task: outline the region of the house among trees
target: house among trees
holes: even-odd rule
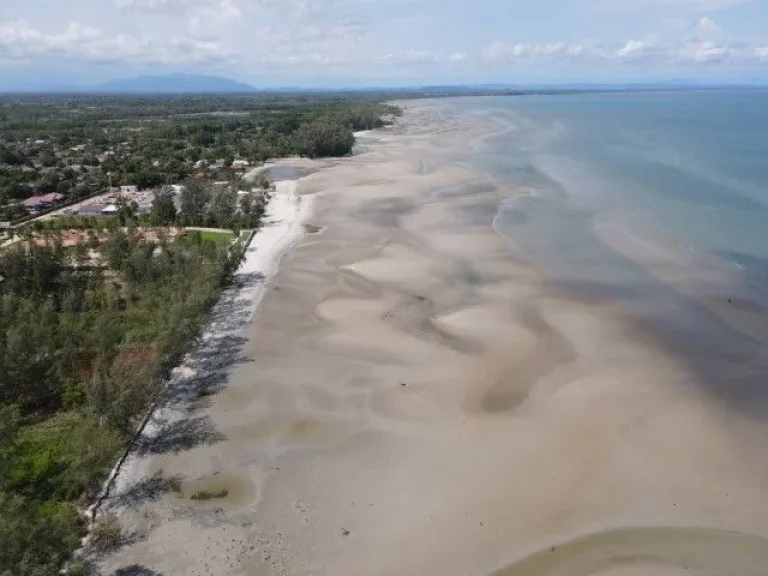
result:
[[[88,217],[99,216],[113,215],[117,213],[118,209],[115,204],[93,203],[80,206],[76,213],[80,216],[84,216]]]
[[[56,192],[38,196],[33,196],[24,200],[23,204],[31,213],[35,213],[53,208],[59,204],[64,200],[64,196],[61,194]]]

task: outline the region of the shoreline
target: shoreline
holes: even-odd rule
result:
[[[125,491],[147,474],[142,465],[139,445],[150,445],[163,430],[183,420],[196,397],[186,389],[186,383],[197,376],[198,358],[206,348],[216,347],[215,340],[224,340],[241,331],[243,326],[251,321],[268,284],[279,268],[280,261],[288,250],[298,242],[305,233],[303,226],[312,213],[312,197],[301,198],[297,195],[295,182],[279,181],[275,183],[275,191],[268,202],[261,227],[250,235],[243,249],[243,260],[233,275],[233,286],[226,289],[210,313],[210,320],[192,350],[185,355],[180,365],[173,369],[162,397],[148,413],[125,452],[110,473],[96,502],[87,509],[87,516],[92,523],[102,506],[117,494]],[[234,307],[246,315],[232,321],[221,317],[221,311]]]
[[[362,155],[313,166],[322,168],[294,182],[299,196],[313,199],[312,222],[323,234],[309,235],[286,255],[271,285],[258,296],[260,306],[227,346],[237,351],[212,369],[215,394],[192,404],[187,415],[196,441],[148,455],[144,479],[159,473],[182,482],[181,494],[162,493],[137,502],[122,503],[121,515],[137,541],[103,560],[104,575],[131,565],[161,574],[384,576],[425,574],[486,576],[536,553],[601,530],[644,527],[698,527],[768,536],[768,506],[762,501],[768,470],[754,461],[766,428],[729,413],[695,386],[696,374],[612,307],[555,294],[530,265],[520,262],[492,223],[502,203],[520,191],[495,187],[472,192],[484,176],[443,159],[466,150],[467,134],[481,136],[486,127],[439,123],[428,109],[410,106],[398,127],[368,135]],[[653,541],[649,548],[597,546],[595,561],[613,572],[590,572],[577,562],[564,566],[563,576],[638,576],[687,573]],[[721,555],[742,576],[756,556],[719,539]],[[713,574],[713,565],[703,551],[694,553],[696,576]],[[206,502],[192,501],[189,495],[202,490],[226,495]]]

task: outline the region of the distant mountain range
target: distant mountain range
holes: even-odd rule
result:
[[[554,93],[576,91],[643,91],[647,90],[714,89],[729,88],[724,86],[679,82],[681,83],[643,83],[609,84],[588,83],[524,85],[504,84],[437,85],[402,87],[386,87],[319,89],[295,87],[272,88],[264,90],[270,92],[322,92],[331,91],[403,93],[418,95],[460,95],[506,93]],[[243,93],[261,91],[250,85],[219,76],[174,73],[163,75],[146,75],[82,87],[76,91],[124,94],[224,93]],[[765,87],[743,85],[730,88],[765,88]]]
[[[578,91],[633,91],[656,90],[764,89],[768,88],[765,84],[721,85],[680,81],[614,84],[596,83],[528,84],[497,83],[454,85],[371,86],[367,87],[354,86],[352,82],[346,87],[340,82],[336,88],[326,87],[287,86],[277,87],[270,85],[260,88],[220,76],[182,73],[172,73],[161,75],[145,75],[94,84],[68,82],[64,76],[29,81],[18,78],[0,78],[0,92],[20,93],[125,94],[224,94],[244,93],[357,92],[379,92],[385,95],[405,98],[471,95],[536,93],[545,94]]]
[[[148,75],[112,81],[88,87],[87,90],[91,92],[114,93],[163,93],[167,94],[178,93],[239,93],[256,91],[253,86],[222,77],[214,76],[176,73],[172,74],[153,76]]]

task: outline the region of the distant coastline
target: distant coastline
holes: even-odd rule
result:
[[[220,76],[176,73],[163,75],[147,75],[113,80],[101,83],[81,84],[60,82],[55,84],[36,83],[30,84],[0,85],[0,94],[96,95],[133,96],[162,95],[229,95],[241,94],[281,95],[302,93],[311,94],[334,94],[343,96],[368,95],[376,94],[382,98],[415,99],[423,98],[492,95],[530,95],[565,94],[577,92],[658,91],[768,90],[768,83],[707,83],[687,81],[611,83],[502,83],[438,84],[390,86],[371,85],[367,86],[255,86]]]

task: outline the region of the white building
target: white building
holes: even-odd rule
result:
[[[121,185],[120,188],[120,194],[123,195],[134,195],[138,193],[138,186],[134,185]]]

